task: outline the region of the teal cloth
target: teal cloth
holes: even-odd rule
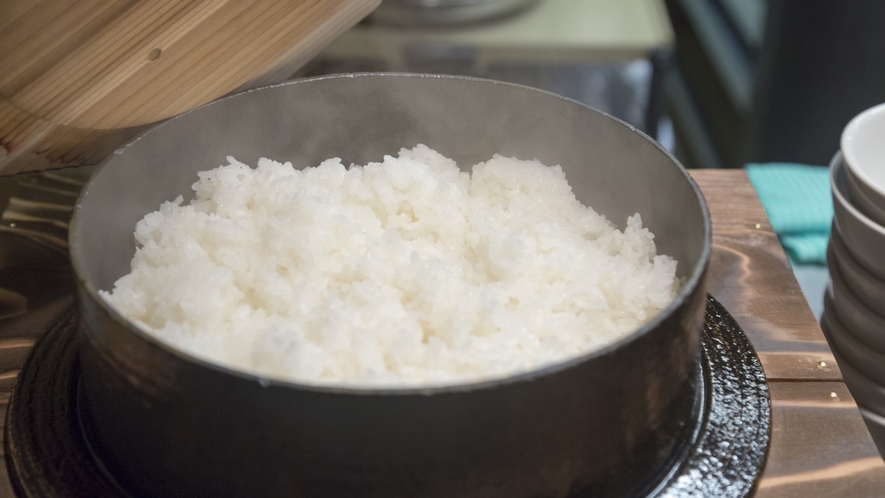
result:
[[[795,263],[810,264],[825,264],[828,239],[833,216],[833,209],[830,189],[828,168],[820,166],[812,166],[788,163],[766,163],[762,164],[747,164],[745,168],[775,231],[790,258]]]

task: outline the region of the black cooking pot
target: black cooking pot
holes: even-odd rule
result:
[[[685,429],[696,394],[693,382],[705,296],[703,286],[710,250],[710,220],[703,197],[684,169],[662,147],[628,125],[576,102],[526,87],[468,78],[364,73],[299,81],[239,94],[196,109],[156,127],[109,158],[83,194],[76,209],[70,242],[81,312],[81,415],[96,453],[124,487],[139,496],[309,496],[556,497],[590,492],[618,496],[642,486]],[[127,272],[135,247],[132,233],[136,221],[165,201],[189,192],[198,172],[224,163],[228,154],[253,165],[262,155],[307,166],[333,156],[361,164],[421,142],[468,166],[497,153],[561,165],[578,198],[621,226],[636,211],[656,237],[658,251],[676,258],[685,283],[674,303],[634,334],[600,351],[539,370],[500,380],[442,388],[383,390],[320,387],[265,379],[202,361],[159,342],[114,312],[97,294]]]

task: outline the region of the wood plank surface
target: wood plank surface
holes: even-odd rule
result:
[[[767,377],[772,380],[841,380],[841,374],[819,326],[792,272],[791,266],[745,173],[738,170],[691,170],[692,176],[698,183],[708,202],[713,222],[713,251],[707,290],[724,305],[743,327],[756,348]]]
[[[798,498],[821,497],[879,498],[885,495],[885,465],[848,390],[843,382],[773,382],[769,384],[772,401],[772,436],[767,465],[756,492],[755,498]]]

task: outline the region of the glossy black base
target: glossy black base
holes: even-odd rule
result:
[[[669,497],[709,496],[736,498],[750,495],[765,463],[770,435],[770,403],[764,375],[753,347],[736,322],[714,298],[708,297],[704,330],[702,356],[692,388],[697,390],[693,406],[685,409],[693,415],[686,421],[671,421],[683,425],[683,438],[668,445],[669,453],[660,456],[658,469],[649,475],[613,475],[607,484],[614,488],[632,490],[632,496]],[[7,466],[18,495],[24,498],[116,497],[131,496],[116,482],[92,451],[78,413],[79,373],[76,336],[77,312],[72,308],[38,341],[22,369],[7,412],[5,441]]]

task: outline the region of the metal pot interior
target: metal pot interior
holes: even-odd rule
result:
[[[421,142],[466,166],[490,158],[494,153],[561,165],[578,199],[623,227],[628,216],[640,212],[644,225],[656,234],[657,251],[679,260],[678,273],[687,283],[671,309],[694,287],[706,264],[709,251],[710,226],[705,204],[697,187],[671,155],[639,131],[611,117],[567,99],[527,87],[471,78],[422,75],[358,74],[303,80],[235,95],[184,114],[161,125],[116,152],[92,180],[76,208],[71,235],[71,254],[75,269],[88,292],[97,300],[96,289],[111,289],[115,280],[128,272],[135,245],[132,233],[136,222],[164,202],[183,194],[187,203],[197,172],[221,165],[229,155],[250,165],[265,156],[301,167],[313,166],[330,157],[341,157],[344,163],[364,164]]]
[[[710,220],[702,195],[684,169],[663,148],[632,127],[568,99],[521,86],[461,77],[391,74],[357,74],[298,81],[232,96],[179,116],[153,129],[109,158],[81,197],[71,230],[71,256],[79,282],[84,418],[92,428],[93,444],[121,481],[137,491],[161,490],[166,495],[242,496],[244,492],[283,496],[291,489],[307,490],[305,496],[563,496],[576,489],[608,489],[605,495],[618,496],[640,480],[611,487],[611,475],[633,476],[653,464],[684,430],[684,420],[696,400],[692,372],[696,365],[704,300],[703,281],[710,251]],[[132,231],[137,221],[165,201],[189,192],[198,172],[223,164],[228,154],[250,165],[263,156],[308,167],[335,155],[347,163],[364,164],[421,142],[467,166],[500,154],[561,165],[578,199],[623,227],[628,216],[638,212],[656,237],[658,252],[677,258],[684,287],[671,305],[634,334],[605,349],[560,364],[497,381],[422,390],[352,390],[274,382],[208,364],[159,343],[111,310],[97,294],[127,272],[135,247]]]

